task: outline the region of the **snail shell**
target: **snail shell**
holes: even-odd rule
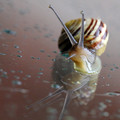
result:
[[[101,21],[100,19],[95,19],[91,18],[89,19],[84,19],[84,47],[90,50],[91,51],[95,51],[97,56],[99,56],[103,53],[104,53],[106,46],[108,41],[109,35],[106,24]],[[81,27],[82,19],[81,18],[77,19],[71,20],[65,23],[66,26],[69,30],[77,42],[79,41],[81,33]],[[69,51],[72,47],[72,46],[67,35],[64,30],[65,29],[62,29],[61,34],[58,41],[58,46],[61,52],[65,52]]]

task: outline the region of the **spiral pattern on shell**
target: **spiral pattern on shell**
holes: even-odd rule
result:
[[[90,50],[96,52],[96,55],[100,56],[103,52],[104,53],[106,46],[108,41],[109,35],[106,24],[101,21],[100,19],[95,19],[91,18],[89,19],[85,19],[84,22],[84,47],[85,47]],[[71,20],[65,23],[66,26],[69,30],[77,42],[79,41],[81,32],[81,18],[77,19]],[[67,35],[63,29],[62,28],[61,34],[58,41],[58,46],[61,52],[65,52],[70,50],[72,46]]]

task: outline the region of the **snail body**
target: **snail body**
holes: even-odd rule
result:
[[[81,11],[82,17],[83,18],[69,21],[65,24],[63,23],[61,19],[56,12],[52,6],[49,6],[53,11],[62,25],[64,30],[62,30],[58,43],[58,45],[60,49],[61,52],[65,52],[67,51],[69,55],[68,59],[71,59],[74,63],[74,69],[78,71],[87,74],[96,74],[96,72],[100,70],[96,69],[99,67],[97,66],[101,66],[101,63],[99,57],[102,53],[104,53],[108,40],[109,34],[107,30],[106,24],[104,24],[101,20],[97,19],[84,19],[84,15],[83,11]]]
[[[103,54],[104,52],[108,41],[109,35],[107,28],[107,25],[104,23],[99,19],[87,18],[89,19],[84,19],[84,47],[90,50],[91,51],[92,51],[96,52],[96,55],[99,56]],[[72,20],[71,20],[65,23],[66,26],[71,33],[74,38],[78,43],[81,35],[81,27],[82,19],[80,18]],[[64,29],[62,29],[61,34],[58,41],[58,46],[61,52],[64,52],[62,53],[69,51],[72,47],[72,46],[66,33],[65,33]]]

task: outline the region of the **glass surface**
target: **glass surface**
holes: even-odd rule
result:
[[[62,0],[58,1],[40,0],[0,0],[0,109],[0,120],[57,120],[60,116],[66,94],[72,89],[74,89],[75,91],[71,98],[67,107],[64,112],[63,120],[107,120],[120,120],[120,54],[119,47],[120,43],[119,39],[120,17],[119,10],[120,12],[120,2],[117,0],[103,0],[99,1],[93,0],[74,0]],[[49,4],[52,4],[61,17],[64,22],[77,18],[81,17],[80,12],[82,9],[85,14],[85,18],[100,18],[107,24],[109,33],[110,35],[106,50],[104,54],[100,58],[102,62],[102,68],[100,74],[97,76],[84,76],[78,73],[74,73],[73,64],[70,60],[66,60],[66,58],[60,55],[60,52],[58,48],[58,40],[62,27],[58,20],[52,11],[48,8]],[[41,104],[36,103],[42,99],[47,96],[51,96],[53,92],[60,89],[60,86],[64,86],[64,90],[59,94],[45,101]],[[68,87],[67,87],[60,83],[64,79],[70,81],[72,78],[75,86],[71,88],[67,82]],[[75,88],[80,88],[79,93]],[[77,82],[77,79],[82,80]],[[91,77],[93,77],[91,82]],[[81,88],[81,84],[83,85]],[[28,105],[32,105],[31,107]]]

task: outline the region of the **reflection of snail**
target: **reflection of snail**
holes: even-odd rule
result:
[[[58,88],[60,89],[56,91],[49,97],[52,97],[61,93],[61,92],[65,92],[66,94],[66,98],[65,98],[63,107],[60,115],[59,120],[61,120],[63,116],[65,108],[67,107],[67,105],[71,99],[73,99],[77,100],[79,104],[87,105],[88,102],[93,99],[96,89],[97,85],[98,75],[100,72],[101,68],[101,64],[99,64],[98,69],[96,74],[83,74],[80,72],[76,72],[78,71],[74,70],[72,61],[68,60],[66,60],[64,56],[59,55],[56,57],[56,61],[54,62],[53,69],[53,74],[52,72],[53,78],[56,84],[58,84],[63,87]]]
[[[62,30],[58,45],[62,53],[63,52],[68,51],[69,53],[70,58],[75,64],[75,69],[84,73],[95,73],[97,70],[98,64],[100,64],[99,56],[104,52],[106,47],[109,35],[107,31],[106,24],[104,24],[101,20],[93,19],[85,19],[84,21],[84,16],[83,12],[81,12],[82,16],[82,19],[78,19],[69,21],[65,25],[60,18],[56,12],[53,8],[54,7],[49,6],[53,11],[63,26],[64,30]],[[80,33],[80,29],[81,31],[81,36]]]
[[[99,69],[99,70],[97,74],[93,74],[91,75],[87,74],[83,74],[74,70],[73,68],[73,64],[70,60],[66,60],[64,56],[63,58],[61,55],[59,55],[56,57],[56,61],[54,62],[53,69],[53,74],[52,72],[53,78],[55,83],[61,85],[59,86],[63,86],[63,89],[66,91],[71,91],[72,97],[74,96],[74,98],[77,97],[81,100],[80,96],[84,96],[83,94],[88,92],[92,94],[95,92],[98,78],[98,74],[99,73],[101,69]],[[89,94],[88,99],[90,99],[90,95]],[[100,67],[98,67],[100,68],[102,68]],[[83,92],[85,93],[82,93]]]
[[[59,120],[62,120],[64,113],[65,110],[69,102],[73,99],[77,101],[79,103],[77,104],[87,105],[88,102],[93,99],[96,90],[98,77],[98,73],[100,72],[101,68],[99,65],[99,69],[96,74],[83,74],[74,70],[73,66],[73,62],[70,60],[66,60],[66,58],[60,55],[59,54],[56,58],[56,61],[54,62],[52,75],[53,77],[54,83],[55,85],[59,85],[59,88],[54,92],[49,95],[41,100],[27,107],[28,108],[37,107],[37,109],[39,105],[43,105],[43,101],[44,102],[46,106],[48,103],[52,103],[61,98],[61,95],[63,92],[66,93],[66,97],[65,98],[63,107],[61,113],[59,117]]]

